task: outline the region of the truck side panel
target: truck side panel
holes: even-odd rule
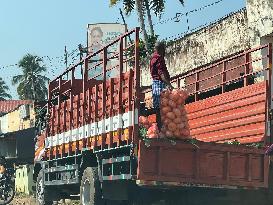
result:
[[[265,137],[265,129],[267,108],[266,107],[267,92],[266,87],[266,81],[240,88],[214,97],[192,103],[185,106],[188,114],[191,136],[201,141],[210,142],[228,142],[236,140],[239,142],[244,144],[263,141]]]
[[[241,146],[207,143],[197,143],[196,145],[186,142],[177,142],[174,144],[165,140],[160,141],[153,141],[147,146],[144,142],[140,142],[138,169],[138,183],[141,185],[171,185],[190,186],[213,187],[238,187],[251,188],[268,187],[268,174],[269,158],[264,156],[263,150]]]

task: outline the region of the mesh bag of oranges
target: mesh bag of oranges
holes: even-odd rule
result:
[[[160,106],[161,116],[162,126],[163,124],[161,131],[159,135],[160,138],[165,137],[169,138],[184,139],[191,139],[190,135],[190,131],[188,121],[187,114],[184,105],[188,95],[186,91],[181,89],[175,89],[173,90],[164,90],[161,94],[161,98]]]
[[[160,102],[160,106],[162,126],[160,133],[154,119],[152,120],[148,117],[140,116],[139,119],[140,126],[145,128],[147,130],[146,137],[149,138],[163,138],[186,139],[191,139],[190,132],[187,115],[184,105],[188,95],[186,91],[181,89],[176,89],[172,90],[165,90],[161,93]]]

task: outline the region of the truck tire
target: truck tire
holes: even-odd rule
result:
[[[50,199],[46,193],[46,187],[44,185],[43,177],[43,173],[41,169],[37,177],[36,186],[36,204],[39,205],[52,205],[53,203],[52,199]]]
[[[80,193],[80,200],[82,205],[105,205],[105,201],[102,199],[102,195],[101,184],[99,180],[98,172],[98,168],[96,167],[88,167],[84,170],[81,182]]]

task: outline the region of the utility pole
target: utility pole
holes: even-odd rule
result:
[[[78,46],[80,58],[80,60],[82,60],[83,54],[84,50],[83,52],[83,48],[81,44],[78,45]]]
[[[121,8],[119,8],[120,14],[122,18],[124,25],[126,25],[126,32],[128,32],[128,30],[126,22],[122,11]],[[131,45],[133,41],[132,40],[129,34],[129,38]]]
[[[64,62],[67,70],[68,67],[67,64],[68,66],[68,55],[66,45],[64,51],[65,52],[64,57]]]
[[[81,44],[79,44],[78,47],[79,51],[80,61],[82,60],[83,54],[83,48]],[[80,64],[81,66],[81,73],[83,76],[83,70],[82,63]]]
[[[79,44],[78,47],[79,51],[80,61],[83,59],[83,55],[85,52],[87,56],[88,54],[88,48],[87,47],[83,47],[82,44]],[[82,67],[83,63],[81,63],[81,70],[83,74],[83,68]]]

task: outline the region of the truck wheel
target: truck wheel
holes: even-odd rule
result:
[[[36,185],[36,204],[39,205],[52,205],[53,203],[53,201],[49,199],[45,193],[46,191],[46,187],[45,189],[43,178],[43,173],[41,169],[40,171],[37,178]]]
[[[101,185],[99,179],[98,172],[98,168],[94,167],[88,167],[84,170],[81,182],[80,192],[80,196],[81,204],[84,205],[104,205],[105,203],[103,199],[102,198],[102,194]]]

